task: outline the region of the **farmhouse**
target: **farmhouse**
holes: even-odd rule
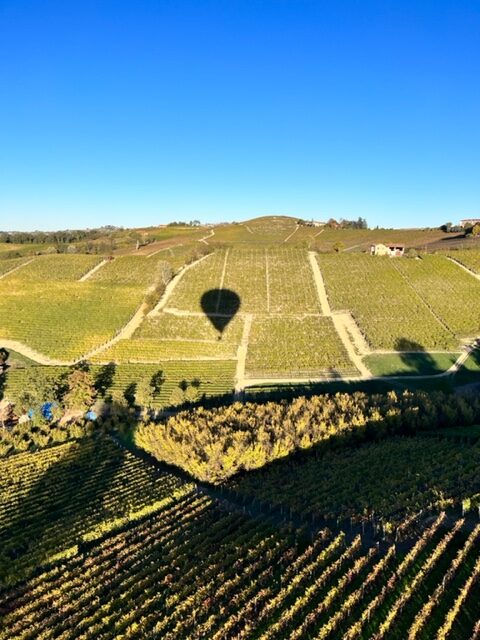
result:
[[[371,255],[379,256],[400,257],[404,255],[405,246],[401,244],[372,244],[370,250]]]
[[[480,224],[480,218],[472,218],[468,219],[464,219],[460,221],[460,225],[462,228],[466,228],[475,226],[476,224]]]

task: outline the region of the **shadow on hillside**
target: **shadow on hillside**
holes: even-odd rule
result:
[[[37,454],[36,460],[58,456],[56,460],[29,485],[29,477],[21,479],[15,474],[21,472],[21,467],[13,472],[14,481],[26,482],[28,489],[16,504],[14,495],[9,496],[7,487],[2,500],[5,514],[0,525],[0,576],[5,576],[8,581],[19,580],[34,567],[48,560],[53,555],[81,542],[81,535],[94,527],[100,513],[102,519],[116,516],[105,497],[115,482],[124,460],[125,452],[100,435],[53,447]],[[8,461],[15,462],[15,456],[11,456]],[[120,483],[117,489],[123,489]]]
[[[455,360],[457,356],[446,354],[437,354],[428,352],[422,344],[405,338],[398,338],[393,346],[396,352],[386,353],[373,353],[367,357],[366,362],[373,374],[378,377],[417,376],[436,376],[448,370]],[[434,388],[435,380],[433,377],[431,381]]]
[[[0,400],[2,400],[4,396],[4,391],[6,386],[8,367],[9,369],[8,360],[10,355],[7,349],[0,347]]]
[[[224,331],[230,322],[235,317],[241,306],[241,300],[238,294],[230,289],[211,289],[203,293],[200,300],[200,304],[203,311],[219,335],[218,339],[221,339]]]

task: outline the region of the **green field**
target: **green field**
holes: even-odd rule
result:
[[[378,376],[419,375],[435,375],[443,372],[447,370],[453,365],[460,354],[458,353],[436,353],[416,352],[414,353],[405,352],[401,353],[375,354],[364,357],[364,362],[373,375]]]

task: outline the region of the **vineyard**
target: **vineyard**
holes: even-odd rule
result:
[[[326,528],[298,528],[278,521],[258,510],[254,517],[237,503],[213,497],[163,471],[137,459],[113,443],[98,441],[63,445],[40,453],[18,455],[4,462],[2,492],[7,498],[0,511],[3,575],[0,591],[0,638],[137,638],[141,637],[230,639],[337,638],[470,638],[478,619],[480,527],[469,518],[451,518],[442,513],[425,524],[416,536],[400,544],[388,539],[377,545],[360,536]]]
[[[445,327],[445,319],[434,314],[439,305],[450,308],[455,315],[470,317],[471,313],[468,308],[471,298],[458,295],[446,297],[438,303],[438,298],[447,294],[437,270],[444,269],[450,279],[449,291],[458,276],[460,286],[467,281],[468,296],[475,293],[475,281],[466,274],[442,257],[430,257],[425,261],[408,260],[394,261],[388,258],[373,257],[362,254],[351,254],[333,255],[321,254],[318,259],[332,308],[336,310],[350,310],[373,349],[383,349],[404,351],[427,350],[448,350],[458,346],[458,339],[453,333],[456,327]],[[413,287],[405,272],[414,273],[420,270],[429,276],[429,284],[421,289]],[[427,302],[426,296],[432,297],[433,310]],[[432,293],[427,292],[430,285]]]
[[[91,369],[101,397],[117,399],[134,399],[138,388],[151,381],[153,376],[160,374],[161,383],[159,391],[153,394],[151,400],[152,406],[159,408],[175,404],[180,404],[182,399],[200,399],[203,395],[207,397],[227,394],[232,392],[235,363],[231,361],[167,361],[154,364],[121,364],[93,365]],[[7,373],[5,395],[14,401],[18,400],[28,381],[37,369],[41,369],[57,380],[67,372],[69,368],[56,366],[40,367],[30,367],[13,369]],[[106,387],[101,380],[105,378],[109,379]]]
[[[131,318],[145,297],[147,285],[154,285],[162,276],[166,263],[159,260],[134,257],[117,258],[95,272],[91,278],[84,282],[79,282],[80,278],[101,261],[96,257],[80,255],[76,256],[39,256],[22,268],[5,276],[0,282],[0,336],[7,339],[17,340],[49,357],[67,361],[77,359],[111,339]]]
[[[450,507],[468,499],[473,507],[480,505],[480,496],[477,471],[480,460],[480,445],[465,441],[436,437],[397,437],[376,443],[369,443],[357,448],[348,448],[322,455],[311,455],[300,461],[283,461],[232,482],[232,486],[238,492],[276,507],[288,508],[306,520],[339,519],[368,521],[374,517],[385,526],[399,526],[405,517],[425,511]]]
[[[87,439],[61,445],[33,454],[19,454],[0,462],[0,488],[2,496],[0,511],[0,571],[3,583],[10,583],[26,574],[39,564],[50,561],[58,553],[68,554],[81,542],[100,537],[110,530],[141,515],[142,510],[148,504],[152,510],[187,492],[193,488],[169,474],[159,474],[152,468],[110,442]]]
[[[403,274],[407,281],[433,311],[450,330],[459,337],[473,337],[480,333],[480,282],[443,256],[426,256],[421,260],[411,260],[399,261],[395,263],[399,272]]]
[[[474,272],[475,274],[480,275],[480,251],[471,249],[466,250],[457,250],[449,253],[449,256],[453,259],[457,261],[467,268]]]
[[[315,316],[298,317],[256,316],[251,328],[246,364],[246,373],[249,378],[271,377],[314,378],[323,375],[330,377],[345,375],[359,375],[352,364],[345,349],[336,332],[330,318]]]

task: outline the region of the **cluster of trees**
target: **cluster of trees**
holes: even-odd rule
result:
[[[366,219],[360,217],[356,220],[348,220],[342,218],[338,221],[332,218],[327,221],[326,226],[330,228],[353,229],[368,229],[368,224]]]
[[[349,443],[369,439],[378,439],[392,433],[407,434],[423,429],[430,429],[461,424],[471,424],[480,419],[480,397],[465,398],[442,393],[408,392],[398,395],[394,391],[384,395],[369,395],[359,392],[352,394],[340,394],[298,398],[291,402],[239,403],[216,409],[196,408],[181,412],[161,424],[149,423],[139,425],[135,434],[135,442],[159,459],[181,467],[200,480],[211,482],[219,482],[243,470],[255,469],[295,451],[318,445],[333,447],[338,446],[340,441]]]
[[[59,374],[57,370],[47,367],[32,367],[26,372],[23,388],[15,404],[7,397],[0,402],[0,457],[15,452],[42,448],[50,444],[89,436],[94,432],[98,417],[101,423],[111,422],[116,425],[124,421],[128,421],[133,412],[126,398],[115,399],[106,395],[112,382],[115,369],[115,364],[104,365],[95,376],[86,362],[80,364]],[[5,377],[5,370],[0,377],[0,383]]]
[[[201,221],[197,219],[193,220],[189,221],[191,222],[179,221],[170,222],[165,226],[169,227],[184,227],[188,226],[193,227],[199,226],[201,225]]]
[[[86,240],[94,240],[99,239],[120,229],[120,228],[109,225],[95,229],[74,230],[46,231],[19,232],[0,232],[0,243],[13,244],[69,244]]]

